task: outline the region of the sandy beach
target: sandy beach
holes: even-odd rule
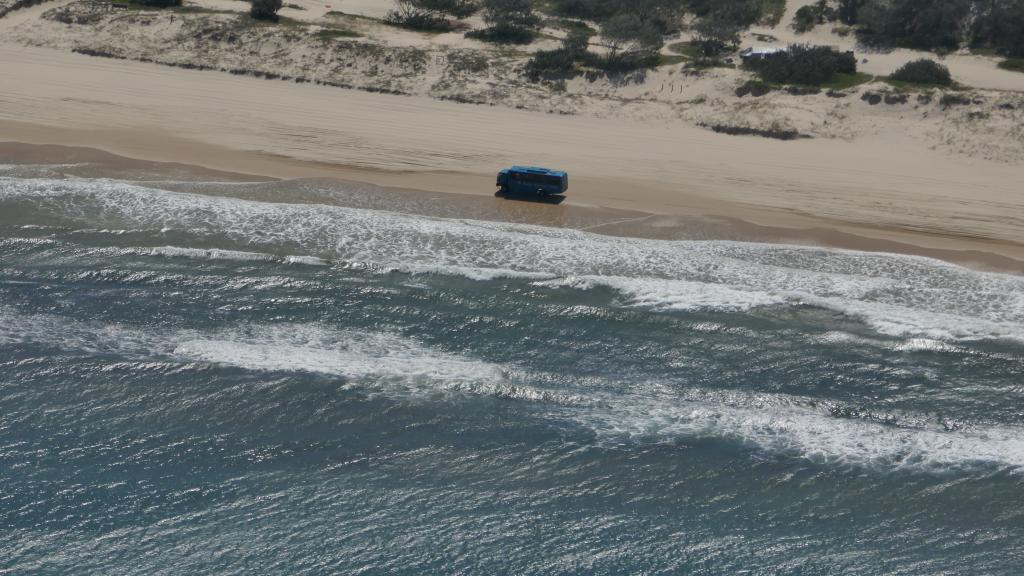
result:
[[[679,119],[549,114],[500,106],[470,105],[417,96],[381,94],[116,60],[0,42],[0,141],[83,146],[138,159],[185,163],[212,169],[277,178],[333,177],[398,188],[491,197],[495,170],[512,163],[556,166],[572,174],[569,205],[602,207],[658,215],[663,225],[673,226],[673,218],[704,218],[741,222],[760,239],[925,254],[976,266],[1021,271],[1024,258],[1024,198],[1019,191],[1024,169],[1020,163],[985,159],[927,145],[903,121],[882,122],[854,139],[819,138],[791,141],[721,135]],[[9,15],[1,26],[12,26],[47,8],[45,4]]]

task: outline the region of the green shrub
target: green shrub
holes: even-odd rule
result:
[[[904,82],[923,84],[930,84],[948,86],[952,84],[952,79],[949,71],[947,67],[932,60],[926,59],[920,59],[908,63],[896,70],[891,76],[892,79]]]
[[[1011,58],[1001,61],[997,66],[1002,69],[1007,70],[1019,72],[1024,72],[1024,58]]]
[[[740,28],[735,24],[713,14],[698,21],[693,27],[694,37],[694,43],[699,46],[703,55],[709,57],[714,57],[738,45],[740,40]]]
[[[561,78],[574,75],[576,71],[576,58],[572,53],[564,48],[552,50],[540,50],[534,53],[532,58],[528,62],[526,66],[526,75],[535,81],[545,78]]]
[[[743,97],[749,94],[755,97],[759,97],[765,95],[774,90],[774,87],[759,80],[748,80],[740,86],[736,88],[734,92],[737,97]]]
[[[282,0],[250,0],[251,3],[250,14],[253,19],[277,21],[278,17],[277,13],[281,8],[283,3]]]
[[[351,30],[335,28],[326,28],[319,30],[315,35],[322,40],[328,41],[341,38],[352,38],[359,37],[360,34]]]
[[[663,35],[653,23],[636,14],[621,14],[602,23],[601,30],[601,36],[609,47],[609,60],[621,59],[628,60],[657,51],[664,45]]]
[[[454,26],[449,18],[464,19],[479,11],[479,5],[473,0],[395,0],[396,8],[387,13],[384,19],[386,23],[413,29],[432,31],[450,31]]]
[[[157,7],[173,7],[182,6],[182,0],[133,0],[133,3],[146,6]]]
[[[586,56],[589,45],[589,40],[593,33],[589,28],[579,28],[571,31],[563,40],[560,48],[553,50],[543,50],[535,52],[526,67],[526,75],[535,81],[544,78],[563,78],[576,75],[576,64],[578,60],[583,60]]]
[[[763,59],[748,62],[748,66],[759,74],[764,81],[775,84],[795,84],[818,85],[831,81],[836,74],[854,74],[856,70],[856,60],[853,54],[848,52],[840,52],[830,47],[822,46],[792,45],[786,51],[777,53]]]
[[[538,29],[541,21],[540,17],[535,14],[530,0],[482,0],[483,21],[493,28],[498,29],[524,30],[531,31]]]
[[[492,27],[482,29],[469,31],[465,33],[465,37],[497,44],[515,44],[522,45],[531,43],[536,37],[536,31],[502,27],[500,28]]]
[[[585,64],[608,73],[619,74],[647,68],[656,68],[661,60],[658,52],[624,52],[604,54],[597,54],[587,53],[583,60]]]
[[[866,0],[838,0],[837,13],[836,12],[837,19],[847,25],[854,25],[858,20],[858,14],[860,9],[866,2]]]
[[[832,22],[838,19],[838,14],[836,9],[831,6],[827,0],[818,0],[816,3],[803,6],[795,12],[793,26],[795,32],[802,33],[809,31],[819,24],[823,24],[827,22]]]
[[[470,31],[465,36],[495,43],[512,44],[526,44],[531,42],[540,26],[541,19],[533,12],[531,0],[483,0],[483,19],[488,25],[487,29]]]
[[[761,11],[759,22],[762,24],[773,27],[780,23],[785,13],[787,0],[764,0],[760,3]]]
[[[577,19],[603,22],[617,16],[629,14],[635,15],[652,24],[663,34],[678,32],[681,18],[692,0],[549,0],[549,9],[553,14]],[[760,1],[758,0],[743,0],[747,1]]]
[[[798,9],[794,15],[793,28],[798,33],[803,33],[811,30],[819,23],[813,9],[812,5],[805,5]]]
[[[462,73],[480,73],[485,71],[489,68],[489,63],[485,54],[479,51],[473,50],[454,50],[447,55],[447,60],[450,68],[453,72]]]

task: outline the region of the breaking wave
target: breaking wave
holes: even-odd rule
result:
[[[351,330],[301,324],[239,326],[208,332],[189,330],[158,332],[118,325],[85,323],[48,315],[26,315],[0,308],[0,346],[32,344],[144,362],[167,361],[220,365],[255,371],[305,372],[340,377],[339,386],[404,401],[435,400],[453,395],[493,397],[533,403],[544,417],[582,425],[604,443],[650,443],[709,440],[732,442],[779,457],[796,457],[824,464],[936,471],[991,466],[1016,470],[1024,469],[1024,430],[1011,426],[981,426],[947,429],[941,423],[922,415],[904,414],[897,418],[846,417],[826,401],[797,398],[782,394],[674,388],[653,384],[635,384],[621,390],[621,384],[589,380],[584,383],[563,380],[559,389],[536,386],[535,381],[551,381],[520,367],[491,362],[434,348],[400,334]]]
[[[1024,342],[1024,279],[1015,276],[976,272],[928,258],[804,247],[716,241],[667,241],[603,236],[576,230],[494,222],[434,218],[389,212],[324,205],[270,203],[166,191],[113,181],[22,180],[0,179],[0,202],[30,203],[36,212],[69,220],[68,224],[102,226],[108,229],[182,230],[204,243],[250,246],[266,253],[298,252],[315,262],[366,263],[380,270],[457,275],[477,280],[519,278],[534,281],[538,287],[611,288],[623,294],[626,304],[665,310],[709,310],[740,311],[769,306],[810,306],[828,309],[862,321],[884,335],[941,340],[1009,339]],[[163,248],[153,252],[203,258],[224,257],[248,258],[248,252]]]

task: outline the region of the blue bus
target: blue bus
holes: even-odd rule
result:
[[[547,196],[563,194],[568,190],[568,176],[566,172],[537,167],[515,166],[501,170],[498,174],[496,185],[500,187],[498,195],[519,196],[533,195],[540,196]]]

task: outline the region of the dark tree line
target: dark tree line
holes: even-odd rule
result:
[[[1009,56],[1024,56],[1024,0],[828,0],[815,4],[802,14],[798,14],[795,24],[798,28],[815,20],[839,21],[849,25],[858,25],[860,38],[866,43],[931,50],[954,50],[962,46],[991,48]]]
[[[701,18],[712,18],[741,28],[745,28],[766,18],[774,0],[551,0],[550,4],[553,12],[558,15],[601,22],[623,14],[633,14],[657,27],[664,35],[678,31],[681,19],[684,14],[693,14]],[[773,3],[782,4],[779,0]]]

